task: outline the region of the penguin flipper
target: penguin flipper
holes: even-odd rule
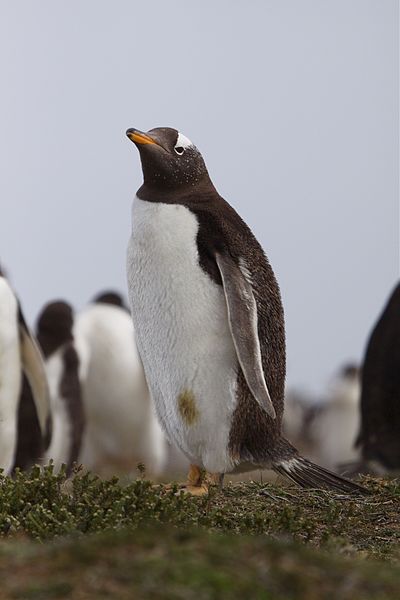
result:
[[[271,418],[276,419],[276,413],[266,383],[262,365],[260,345],[258,337],[257,318],[257,308],[251,284],[243,272],[229,255],[216,253],[216,262],[220,272],[227,305],[229,324],[238,360],[251,393],[260,406]]]
[[[22,315],[21,309],[19,309],[19,327],[20,339],[21,359],[22,367],[26,375],[30,385],[42,434],[45,435],[46,431],[47,420],[49,415],[50,405],[48,384],[42,355],[37,344],[32,335]]]

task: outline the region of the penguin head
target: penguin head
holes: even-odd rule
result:
[[[340,376],[343,380],[347,380],[351,381],[354,380],[358,380],[360,376],[360,368],[357,364],[353,363],[348,363],[344,365],[343,366],[340,371]]]
[[[153,187],[167,189],[175,189],[188,186],[194,186],[204,179],[209,180],[207,169],[199,151],[188,138],[175,129],[171,128],[155,128],[145,133],[133,128],[127,130],[126,134],[130,140],[134,142],[138,149],[140,154],[144,179],[145,184]]]
[[[93,303],[102,304],[107,304],[115,306],[126,309],[126,306],[123,298],[121,294],[112,290],[105,290],[94,297],[92,301]]]
[[[74,319],[73,315],[73,311],[70,305],[63,301],[56,301],[47,304],[43,309],[38,318],[37,325],[37,339],[46,359],[49,356],[64,344],[73,340],[73,336],[72,332]]]

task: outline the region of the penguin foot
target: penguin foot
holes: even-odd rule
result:
[[[160,489],[167,492],[177,488],[176,495],[178,495],[182,493],[187,494],[185,493],[195,496],[199,496],[207,494],[209,490],[209,486],[204,484],[198,485],[191,485],[187,483],[183,483],[177,484],[163,484],[162,485],[158,484],[152,487]]]
[[[178,487],[178,494],[180,491],[184,491],[188,488],[196,488],[201,487],[202,482],[205,472],[196,465],[191,464],[189,470],[186,483],[175,484],[177,483],[162,484],[162,488],[167,491],[171,490],[175,487]],[[156,484],[155,487],[156,487],[160,484]]]
[[[186,484],[179,484],[177,494],[186,493],[195,496],[202,496],[208,494],[211,487],[215,486],[222,487],[224,474],[218,473],[210,473],[205,471],[196,465],[191,464],[189,470]],[[174,485],[168,484],[162,487],[167,490],[171,489]]]
[[[186,486],[181,487],[183,492],[196,496],[201,496],[207,494],[212,486],[217,486],[221,489],[223,482],[224,474],[206,472],[195,465],[190,465]]]
[[[187,482],[186,486],[189,487],[191,486],[196,487],[201,486],[202,483],[205,477],[206,473],[205,471],[196,465],[192,464],[191,464],[189,468],[189,471],[187,477]]]
[[[208,486],[204,484],[200,485],[186,485],[182,487],[179,493],[184,492],[182,493],[188,494],[194,496],[202,496],[208,494],[209,490]]]

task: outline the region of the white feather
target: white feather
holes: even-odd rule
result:
[[[129,295],[139,350],[160,421],[168,436],[182,451],[191,462],[212,472],[227,472],[235,467],[228,450],[228,444],[231,418],[236,405],[236,381],[238,364],[228,321],[226,304],[222,287],[213,282],[199,265],[196,241],[198,222],[194,214],[183,206],[148,202],[135,198],[133,208],[133,229],[128,251],[128,281]],[[186,390],[193,394],[198,412],[198,419],[191,425],[184,422],[178,408],[178,396]]]
[[[177,141],[175,146],[178,147],[182,147],[186,149],[188,147],[193,146],[193,144],[186,136],[179,132],[178,135]]]

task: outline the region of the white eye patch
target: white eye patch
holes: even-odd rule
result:
[[[181,148],[185,149],[191,146],[193,146],[193,143],[185,136],[181,133],[179,131],[177,141],[175,147],[177,148]]]

